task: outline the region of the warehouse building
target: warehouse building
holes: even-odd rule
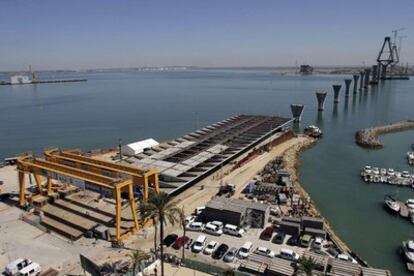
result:
[[[268,205],[249,201],[235,199],[231,199],[223,197],[216,197],[207,203],[206,207],[203,213],[203,218],[205,222],[216,220],[221,221],[226,224],[231,224],[236,225],[242,227],[263,228],[267,222],[269,218],[270,208]]]

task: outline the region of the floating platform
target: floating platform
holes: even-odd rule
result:
[[[26,83],[12,83],[8,81],[0,81],[0,85],[19,85],[36,84],[53,83],[58,83],[75,82],[85,82],[88,80],[86,79],[68,79],[64,80],[43,80],[33,81]]]
[[[239,115],[205,127],[176,139],[145,150],[144,152],[128,158],[123,161],[143,169],[156,167],[160,173],[159,181],[161,190],[170,194],[175,195],[221,168],[221,167],[277,133],[281,135],[283,128],[293,121],[291,119],[271,116]]]

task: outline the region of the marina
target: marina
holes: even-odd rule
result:
[[[391,168],[385,169],[387,168],[382,168],[366,166],[361,171],[360,175],[364,182],[369,183],[382,183],[392,185],[403,186],[407,186],[412,187],[414,183],[414,174],[412,174],[408,171],[397,171]]]

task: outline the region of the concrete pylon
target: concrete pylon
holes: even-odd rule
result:
[[[364,77],[365,73],[364,71],[360,71],[360,86],[359,90],[362,90],[364,83]]]
[[[352,79],[347,79],[343,80],[345,81],[345,97],[349,97],[349,93],[350,85],[352,81]]]
[[[366,70],[365,68],[365,74],[364,85],[364,89],[368,89],[369,84],[370,80],[370,75],[371,69],[367,68]]]
[[[342,85],[333,85],[334,95],[334,103],[338,103],[339,101],[339,93],[341,89]]]
[[[324,104],[327,94],[326,92],[316,92],[316,95],[318,103],[318,111],[323,111],[324,109]]]
[[[356,94],[357,92],[358,83],[359,75],[354,74],[353,77],[354,84],[353,87],[353,93]]]
[[[296,123],[301,121],[301,117],[303,112],[304,106],[303,104],[291,104],[291,110],[294,120]]]
[[[374,85],[378,84],[378,68],[377,68],[378,66],[377,65],[373,65],[372,68],[372,77],[371,84],[375,84]]]

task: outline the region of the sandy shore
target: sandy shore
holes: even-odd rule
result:
[[[363,129],[356,132],[355,137],[357,144],[363,147],[374,149],[379,149],[383,147],[383,144],[380,142],[379,137],[380,135],[388,133],[401,131],[405,130],[414,129],[414,120],[408,120],[407,121],[403,121],[387,125]]]

